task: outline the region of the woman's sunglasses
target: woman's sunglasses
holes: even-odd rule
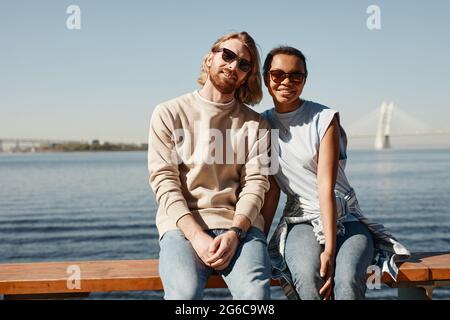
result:
[[[222,52],[222,58],[225,62],[230,63],[231,63],[236,60],[237,60],[237,65],[240,70],[244,72],[248,72],[251,68],[251,63],[247,59],[239,58],[237,54],[230,50],[225,48],[219,48],[212,51],[215,52]]]
[[[278,84],[283,82],[285,78],[289,78],[291,82],[297,83],[301,83],[304,81],[305,77],[305,73],[299,72],[286,73],[280,70],[271,70],[273,71],[269,71],[272,81],[273,81]]]

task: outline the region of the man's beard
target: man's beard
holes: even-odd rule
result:
[[[211,82],[217,90],[223,94],[230,94],[234,92],[239,86],[239,85],[236,80],[232,79],[227,80],[220,76],[221,71],[217,71],[219,72],[211,72],[210,74],[210,78]]]

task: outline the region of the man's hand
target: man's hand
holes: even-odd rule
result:
[[[204,231],[200,231],[195,234],[190,240],[192,246],[197,254],[204,263],[209,266],[209,259],[211,258],[212,252],[210,252],[210,247],[211,247],[214,240],[214,239],[205,232]]]
[[[206,233],[195,220],[191,214],[186,214],[177,221],[177,225],[191,244],[193,248],[201,260],[208,266],[207,260],[210,258],[211,254],[209,251],[210,246],[213,240],[213,238]]]
[[[217,270],[223,270],[228,266],[235,254],[239,244],[239,240],[235,232],[231,231],[227,231],[213,239],[209,247],[209,252],[211,255],[206,261],[209,266]]]
[[[320,288],[319,293],[322,296],[323,300],[328,300],[331,298],[333,291],[334,266],[334,258],[333,254],[330,254],[326,252],[322,252],[320,256],[321,265],[320,268],[320,275],[325,281],[324,285]]]

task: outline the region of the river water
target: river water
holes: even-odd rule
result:
[[[0,154],[0,263],[81,260],[157,258],[159,249],[157,231],[155,225],[156,206],[153,194],[147,182],[146,152],[106,152],[100,153]],[[403,243],[412,251],[450,251],[450,149],[417,150],[348,150],[347,174],[350,182],[355,189],[364,214],[372,220],[382,223]],[[92,293],[91,299],[162,299],[162,292],[140,292]],[[376,299],[392,299],[396,297],[396,290],[383,285],[381,290],[368,290],[366,297]],[[227,289],[206,289],[206,299],[231,299]],[[450,288],[438,288],[434,294],[434,299],[450,299]],[[279,288],[272,288],[272,296],[276,299],[285,299]],[[285,199],[283,195],[274,221],[278,221]]]

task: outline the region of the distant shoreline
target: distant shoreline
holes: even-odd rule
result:
[[[31,154],[29,155],[36,154],[49,154],[68,153],[66,154],[75,153],[110,153],[131,152],[147,152],[147,149],[143,150],[84,150],[62,151],[28,151],[6,152],[0,152],[0,156],[3,155],[26,155]]]
[[[132,149],[120,149],[108,150],[104,149],[88,150],[46,150],[24,151],[6,151],[0,152],[0,156],[28,155],[51,154],[55,154],[62,153],[66,154],[77,153],[83,154],[94,153],[110,153],[133,152],[147,152],[149,148],[145,147],[146,148]],[[346,150],[349,152],[372,152],[381,154],[385,153],[398,152],[421,151],[423,152],[430,151],[446,151],[450,150],[450,146],[398,146],[398,147],[381,150],[376,150],[370,147],[351,147]]]
[[[144,143],[140,144],[118,143],[111,143],[107,142],[101,143],[97,140],[93,140],[91,143],[85,142],[76,142],[54,143],[35,145],[23,146],[0,150],[0,154],[15,154],[38,153],[82,152],[113,152],[124,151],[128,152],[133,151],[146,151],[148,148],[148,144]]]

